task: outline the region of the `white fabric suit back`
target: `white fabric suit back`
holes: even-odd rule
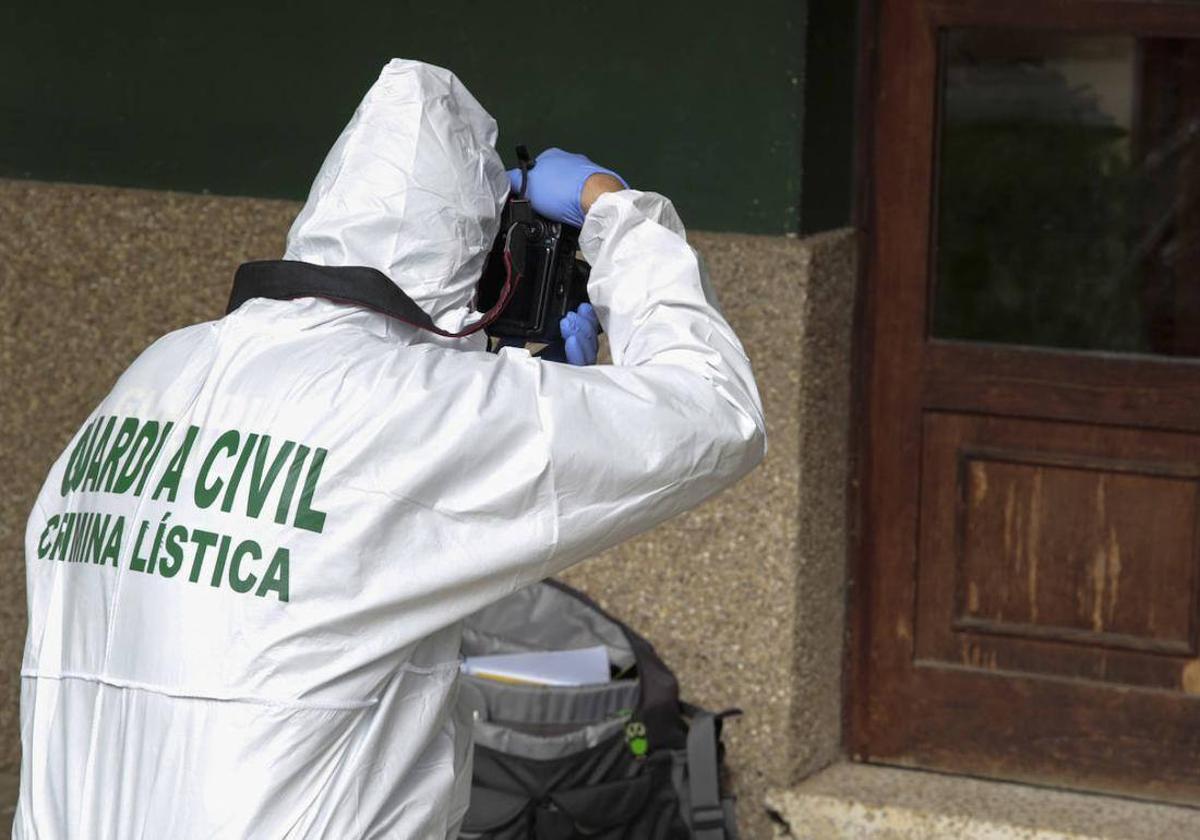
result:
[[[522,350],[482,353],[479,342],[438,340],[359,307],[319,299],[253,300],[226,317],[165,335],[131,365],[52,467],[26,531],[29,630],[22,670],[22,775],[15,838],[447,838],[456,835],[469,784],[469,728],[453,717],[461,618],[487,603],[661,522],[730,484],[758,463],[764,448],[761,406],[742,347],[706,292],[702,272],[675,213],[663,197],[629,190],[598,200],[583,229],[580,246],[594,267],[589,290],[610,339],[615,364],[584,369],[542,362]],[[507,190],[491,119],[451,73],[426,65],[394,60],[385,69],[327,159],[288,240],[288,259],[379,268],[451,330],[476,317],[467,308]]]

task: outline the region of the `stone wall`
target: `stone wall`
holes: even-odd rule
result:
[[[705,256],[724,308],[754,363],[767,414],[770,450],[764,465],[740,485],[685,516],[571,571],[566,577],[646,634],[678,673],[686,698],[710,707],[740,706],[747,715],[728,727],[729,754],[748,839],[770,836],[761,802],[766,788],[783,786],[830,762],[839,753],[845,542],[846,441],[855,240],[848,232],[807,239],[698,233],[691,240]],[[9,484],[0,505],[0,775],[19,767],[18,674],[25,623],[22,544],[24,521],[47,469],[77,427],[136,354],[165,331],[221,315],[235,266],[248,259],[278,257],[296,203],[0,180],[0,299],[4,437],[0,466]]]

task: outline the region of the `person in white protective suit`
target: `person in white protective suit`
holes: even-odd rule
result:
[[[450,838],[456,835],[469,794],[469,723],[455,718],[461,618],[498,598],[644,531],[729,486],[760,462],[765,444],[761,404],[743,348],[713,302],[678,216],[663,196],[615,186],[601,174],[569,197],[583,213],[581,250],[592,267],[588,293],[611,344],[612,364],[580,367],[543,361],[520,348],[488,353],[481,333],[463,340],[438,337],[358,305],[314,297],[251,300],[222,319],[171,332],[132,363],[54,464],[29,520],[26,537],[29,625],[21,675],[22,770],[14,837],[91,840],[222,838]],[[469,307],[510,186],[496,151],[496,123],[450,71],[396,59],[387,65],[325,161],[288,236],[286,258],[326,266],[369,266],[383,272],[447,330],[456,332],[481,316]],[[550,189],[532,170],[531,195]]]

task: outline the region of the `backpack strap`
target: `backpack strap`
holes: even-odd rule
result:
[[[557,580],[547,579],[545,583],[579,600],[621,629],[629,643],[637,664],[640,687],[638,708],[634,716],[645,725],[649,749],[683,749],[686,745],[686,729],[680,711],[679,686],[674,675],[658,655],[650,642],[606,611],[587,595]]]
[[[728,715],[741,712],[734,710],[717,715],[695,707],[691,714],[686,753],[690,809],[690,824],[694,840],[737,840],[736,825],[731,825],[731,813],[720,795],[720,753],[719,743],[721,719]]]

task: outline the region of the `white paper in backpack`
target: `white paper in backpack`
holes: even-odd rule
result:
[[[574,650],[518,653],[466,657],[462,665],[463,673],[508,682],[531,684],[564,686],[603,683],[610,681],[609,662],[606,648],[602,645]]]

